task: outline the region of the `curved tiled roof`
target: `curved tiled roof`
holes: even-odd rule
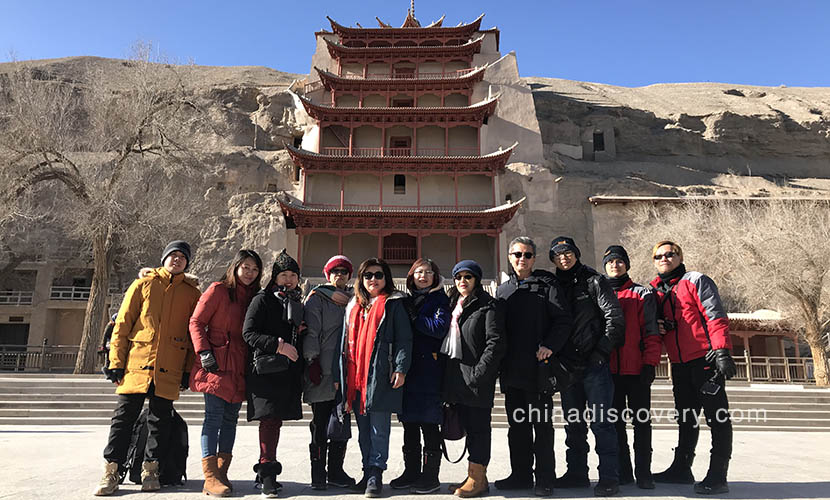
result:
[[[472,84],[480,82],[488,65],[484,65],[462,74],[445,76],[417,78],[392,78],[391,76],[386,78],[352,78],[339,76],[331,72],[314,67],[314,70],[317,72],[324,87],[328,89],[339,86],[344,86],[349,87],[353,86],[366,87],[382,87],[386,89],[397,84],[404,86],[408,89],[424,87],[436,84],[452,84],[465,83]]]
[[[339,35],[352,36],[385,38],[389,36],[390,30],[406,33],[409,35],[433,36],[438,35],[461,35],[478,31],[484,15],[483,13],[479,17],[470,23],[449,27],[442,26],[445,16],[443,16],[437,21],[425,27],[405,27],[395,28],[383,22],[384,27],[374,28],[360,28],[348,27],[341,25],[328,16],[326,16],[331,26],[333,32]],[[378,20],[380,25],[382,21]]]
[[[432,55],[450,57],[467,56],[471,57],[480,50],[484,35],[460,45],[438,46],[398,46],[376,47],[350,47],[324,38],[331,56],[336,59],[349,57],[353,58],[375,58],[408,56],[412,57]]]
[[[418,121],[445,121],[462,122],[479,121],[494,112],[500,93],[470,106],[452,107],[339,107],[326,106],[313,103],[305,96],[297,95],[306,111],[312,118],[331,123],[342,122],[372,122],[384,118],[391,118],[396,116],[414,118]]]

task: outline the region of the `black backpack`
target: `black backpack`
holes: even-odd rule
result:
[[[187,424],[174,408],[170,426],[170,432],[167,455],[161,459],[159,464],[160,482],[163,486],[176,485],[183,485],[187,479],[186,472],[186,463],[188,455],[188,431]],[[136,484],[141,484],[141,471],[145,453],[148,430],[147,422],[149,409],[144,409],[140,415],[133,428],[127,454],[127,460],[121,472],[121,483],[128,474],[130,481]]]

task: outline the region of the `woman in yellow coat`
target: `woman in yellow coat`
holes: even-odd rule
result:
[[[109,368],[104,371],[108,379],[117,385],[118,405],[114,413],[104,457],[107,462],[104,475],[94,494],[99,496],[108,495],[118,490],[118,469],[125,463],[133,426],[138,418],[145,399],[149,396],[148,435],[142,472],[142,491],[160,490],[158,460],[165,455],[169,438],[173,401],[179,398],[179,391],[187,388],[189,373],[194,361],[194,352],[188,329],[189,319],[198,301],[200,293],[195,279],[183,273],[190,263],[191,249],[186,242],[178,240],[169,243],[162,254],[162,267],[153,270],[134,281],[127,291],[117,317],[111,340]]]

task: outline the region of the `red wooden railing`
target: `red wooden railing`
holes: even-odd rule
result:
[[[356,147],[352,148],[352,154],[349,155],[349,147],[323,147],[320,154],[339,157],[353,156],[356,157],[373,157],[396,156],[412,156],[413,148],[374,148]],[[443,148],[417,148],[416,156],[479,156],[478,148],[473,147],[450,147],[448,151]]]

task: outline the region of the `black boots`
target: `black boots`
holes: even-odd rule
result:
[[[554,485],[557,488],[586,488],[590,487],[590,481],[588,477],[588,472],[586,467],[584,472],[577,473],[570,469],[566,470],[565,474],[555,480]]]
[[[328,468],[327,481],[328,485],[343,488],[348,488],[355,485],[355,480],[346,474],[343,468],[347,445],[347,441],[331,441],[328,445]]]
[[[655,489],[655,483],[652,476],[651,467],[651,463],[652,453],[650,448],[646,451],[635,450],[634,469],[637,487],[641,489]]]
[[[658,483],[689,484],[694,484],[694,477],[691,469],[694,459],[694,453],[684,451],[679,448],[674,449],[675,454],[673,462],[667,470],[653,475],[653,480]]]
[[[725,493],[729,491],[727,480],[727,476],[729,459],[715,455],[711,455],[709,468],[706,477],[700,482],[695,484],[694,489],[696,493],[709,495]]]
[[[382,470],[377,467],[369,467],[368,471],[367,471],[365,495],[366,498],[377,498],[381,496],[382,490]]]
[[[312,443],[309,447],[311,470],[311,488],[314,490],[325,490],[327,486],[326,459],[326,446]]]
[[[414,485],[421,475],[421,447],[419,443],[417,446],[408,447],[405,445],[402,449],[405,469],[399,477],[389,482],[390,486],[394,489],[407,489]]]
[[[500,490],[506,491],[526,489],[530,489],[534,487],[534,483],[533,478],[530,472],[526,474],[521,474],[511,471],[511,474],[506,478],[495,481],[495,487]]]
[[[254,467],[257,477],[256,482],[261,485],[261,491],[263,497],[270,498],[276,498],[281,486],[276,480],[276,476],[281,473],[282,467],[280,463],[275,461],[276,462],[269,462],[256,464]]]
[[[439,476],[442,454],[440,450],[430,450],[424,449],[423,454],[423,460],[422,471],[419,477],[411,487],[411,493],[420,494],[426,494],[433,493],[440,489],[441,484],[439,480]]]

